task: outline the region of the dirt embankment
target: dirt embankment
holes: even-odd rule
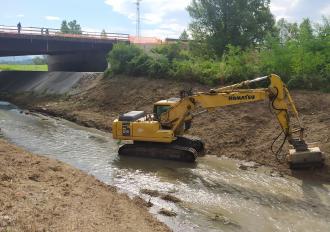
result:
[[[86,174],[58,161],[51,160],[47,158],[30,154],[22,150],[15,147],[0,139],[0,231],[96,231],[170,231],[167,227],[152,217],[140,199],[130,200],[128,196],[118,193],[115,189],[100,182],[93,177]]]
[[[81,124],[109,131],[113,120],[121,113],[132,110],[141,110],[152,111],[152,104],[161,99],[178,96],[179,91],[183,89],[206,90],[210,87],[189,83],[178,83],[173,81],[138,78],[119,77],[111,79],[103,79],[99,77],[80,81],[74,89],[80,89],[80,93],[63,97],[32,95],[27,94],[13,97],[7,97],[7,99],[21,106],[63,117]],[[292,174],[287,165],[279,162],[270,149],[271,144],[280,132],[277,121],[270,112],[267,101],[258,103],[246,104],[222,108],[212,113],[206,113],[195,118],[190,133],[201,137],[206,143],[207,153],[211,155],[224,156],[245,160],[253,161],[273,167],[288,174]],[[317,92],[299,91],[291,91],[306,128],[307,142],[319,142],[323,151],[330,154],[330,95]],[[314,171],[312,175],[319,174],[330,179],[330,158],[327,154],[326,159],[327,166],[320,171]],[[282,151],[286,152],[287,144]],[[275,145],[279,146],[281,141]]]

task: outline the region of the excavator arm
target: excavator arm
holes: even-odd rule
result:
[[[192,111],[198,106],[199,106],[209,111],[212,111],[218,108],[228,106],[261,101],[269,99],[273,111],[276,116],[281,127],[285,135],[289,138],[292,134],[293,131],[297,131],[303,132],[303,128],[297,111],[293,101],[285,85],[277,75],[272,74],[272,75],[259,78],[252,80],[245,81],[241,83],[217,89],[212,89],[208,92],[199,92],[190,96],[187,96],[183,98],[166,112],[161,115],[160,123],[165,127],[170,128],[178,134],[182,133],[181,127],[188,116],[192,115]],[[268,79],[270,80],[270,85],[268,88],[250,89],[241,89],[247,87],[251,84],[263,81]],[[289,109],[291,109],[299,124],[299,128],[293,130],[290,125]]]
[[[300,131],[302,136],[303,130],[302,124],[295,106],[290,94],[287,88],[280,78],[276,75],[272,74],[272,75],[242,82],[242,83],[222,88],[211,90],[210,93],[199,93],[193,98],[204,108],[211,110],[220,107],[255,102],[269,99],[271,108],[277,118],[280,125],[284,133],[287,137],[291,136],[293,132]],[[250,89],[240,89],[246,87],[253,83],[257,83],[268,79],[270,80],[270,84],[268,88]],[[292,129],[290,122],[289,110],[291,110],[298,123],[298,129]]]

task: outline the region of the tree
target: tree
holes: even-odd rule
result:
[[[37,56],[33,58],[32,61],[34,65],[43,65],[47,64],[47,58],[45,56],[41,57]]]
[[[278,33],[280,40],[281,43],[284,43],[291,40],[295,40],[298,38],[299,28],[297,23],[290,23],[283,18],[284,19],[280,19],[276,24],[276,27],[278,31]]]
[[[184,30],[180,36],[179,39],[182,40],[188,40],[189,38],[189,36],[186,30]]]
[[[68,24],[70,31],[70,33],[75,34],[82,34],[81,26],[79,24],[78,25],[76,20],[75,20],[72,21],[68,23]]]
[[[82,34],[81,26],[79,24],[78,25],[76,20],[75,20],[68,22],[65,20],[63,20],[61,25],[61,29],[60,29],[62,33],[69,34]]]
[[[107,34],[104,28],[101,33],[101,37],[107,37]]]
[[[60,31],[63,33],[67,34],[70,33],[70,29],[69,28],[66,20],[63,20],[62,22]]]
[[[309,19],[304,19],[302,23],[299,26],[299,36],[298,36],[300,41],[303,42],[307,42],[307,43],[312,39],[314,38],[313,31],[313,29],[311,23]]]
[[[324,17],[323,15],[322,19],[323,23],[320,24],[319,22],[317,25],[318,33],[320,37],[325,38],[327,37],[330,38],[330,17]]]
[[[203,47],[205,42],[208,49],[210,49],[219,56],[221,56],[228,45],[238,46],[244,48],[261,43],[269,32],[274,31],[275,20],[269,9],[270,0],[197,0],[193,0],[187,9],[192,19],[192,23],[190,24],[190,28],[194,40],[198,41]]]

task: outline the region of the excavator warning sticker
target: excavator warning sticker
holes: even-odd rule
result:
[[[125,136],[131,136],[131,132],[130,123],[123,123],[122,126],[122,135]]]
[[[254,95],[247,95],[243,96],[229,96],[229,100],[232,101],[248,100],[255,100],[256,96]]]

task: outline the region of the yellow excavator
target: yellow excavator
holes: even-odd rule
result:
[[[194,162],[196,158],[204,153],[204,144],[200,139],[185,135],[185,133],[191,126],[192,118],[197,115],[193,112],[199,107],[205,110],[198,113],[213,111],[217,108],[227,106],[261,101],[269,98],[271,110],[277,118],[285,138],[280,149],[274,155],[278,155],[286,140],[288,141],[291,146],[286,158],[291,168],[300,168],[323,165],[324,161],[324,155],[319,148],[312,144],[307,144],[304,139],[304,128],[300,119],[292,98],[286,86],[278,75],[274,74],[267,76],[245,81],[240,83],[204,92],[193,93],[190,91],[182,91],[179,98],[172,98],[154,103],[153,114],[146,114],[142,111],[133,111],[120,115],[118,119],[114,120],[112,127],[113,139],[133,141],[120,147],[118,152],[120,156],[137,156],[190,162]],[[258,83],[269,79],[270,85],[266,88],[258,88],[250,89],[249,86],[254,83]],[[290,125],[294,123],[292,123],[290,119],[291,114],[295,119],[295,126]]]

